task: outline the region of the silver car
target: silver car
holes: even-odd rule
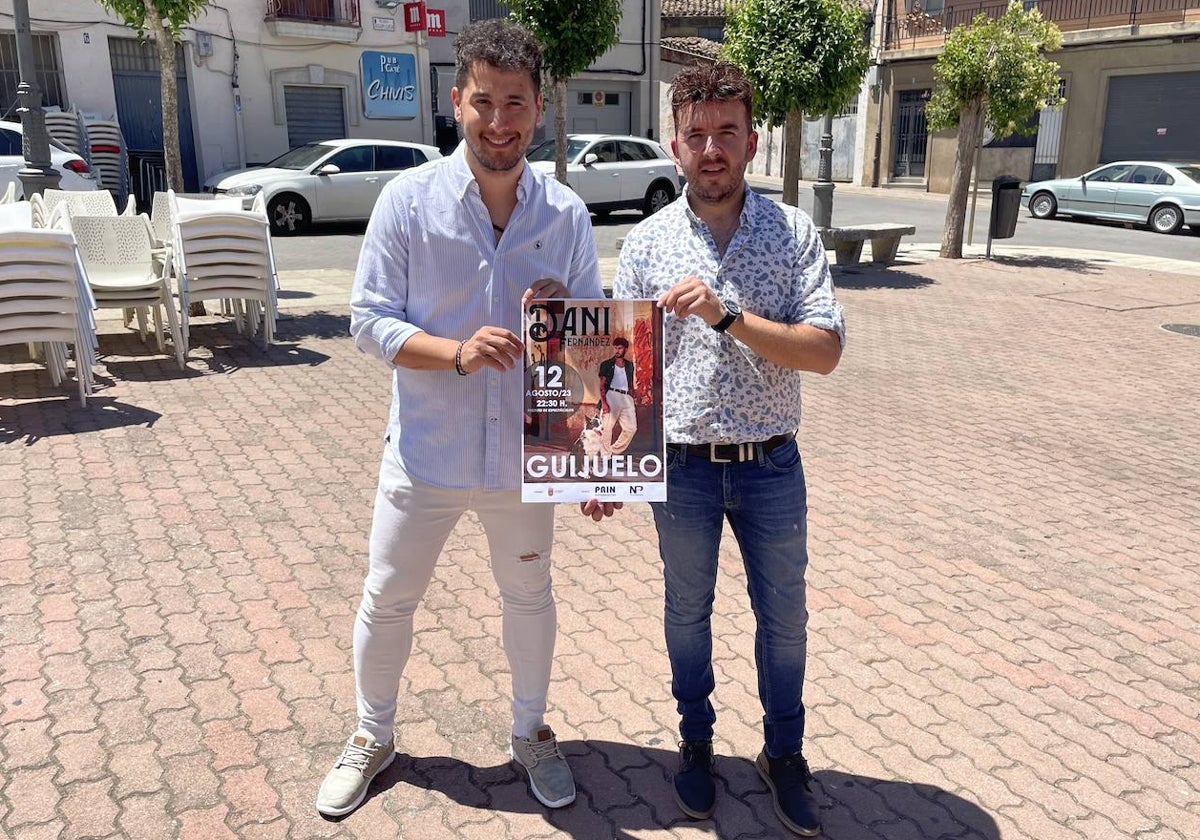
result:
[[[1122,161],[1103,165],[1079,177],[1035,182],[1025,185],[1022,197],[1032,216],[1041,219],[1052,218],[1058,214],[1146,224],[1159,233],[1172,234],[1186,224],[1194,231],[1200,231],[1200,164],[1185,164],[1143,161]]]

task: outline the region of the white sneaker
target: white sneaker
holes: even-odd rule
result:
[[[576,797],[576,788],[570,768],[559,749],[555,735],[549,726],[543,725],[525,738],[512,737],[510,749],[513,761],[528,773],[532,794],[545,806],[551,808],[561,808],[573,802]]]
[[[356,809],[363,801],[373,778],[392,763],[395,757],[394,741],[380,745],[373,736],[359,729],[348,740],[338,760],[323,780],[316,801],[317,811],[328,816],[342,816]]]

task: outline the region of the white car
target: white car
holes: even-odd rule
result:
[[[586,134],[567,135],[567,182],[582,198],[590,211],[602,216],[614,210],[639,208],[647,217],[672,202],[680,191],[683,182],[674,162],[659,144],[651,140],[634,136]],[[554,175],[556,142],[551,139],[527,153],[527,159],[534,168]]]
[[[361,139],[339,139],[313,143],[295,148],[263,166],[218,174],[205,181],[205,191],[242,198],[247,210],[262,193],[273,234],[282,235],[303,233],[313,222],[367,220],[384,186],[401,171],[442,156],[437,147],[397,141]]]
[[[22,146],[23,128],[20,122],[0,121],[0,196],[6,192],[11,181],[16,183],[16,197],[23,198],[23,187],[17,173],[25,166]],[[50,143],[51,166],[60,174],[59,188],[65,190],[89,191],[97,189],[95,177],[86,161],[51,138]]]

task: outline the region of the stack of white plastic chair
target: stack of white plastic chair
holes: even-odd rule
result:
[[[75,236],[88,280],[97,308],[135,309],[139,332],[144,342],[147,334],[147,309],[153,317],[157,347],[160,352],[165,352],[163,337],[163,313],[164,309],[177,363],[184,368],[185,347],[181,329],[172,301],[167,277],[154,270],[153,255],[154,241],[149,219],[144,214],[133,216],[71,216],[68,223]]]
[[[241,210],[241,199],[198,200],[182,198],[169,191],[173,223],[174,245],[170,255],[177,280],[182,328],[185,342],[190,340],[188,312],[193,301],[219,299],[233,301],[233,314],[238,331],[255,335],[262,320],[265,344],[273,343],[276,324],[278,281],[267,217],[264,213]]]
[[[98,177],[102,188],[112,192],[120,202],[124,203],[129,192],[128,152],[119,123],[114,120],[86,119],[85,126],[91,166]]]
[[[51,106],[45,109],[44,118],[46,127],[49,135],[73,153],[82,156],[85,160],[89,159],[90,151],[85,140],[85,130],[82,119],[81,114],[75,109],[65,111],[57,107]]]
[[[72,190],[47,189],[43,191],[42,198],[47,212],[53,212],[58,205],[64,203],[69,205],[70,212],[74,215],[103,216],[118,216],[118,207],[113,195],[105,190],[76,191]],[[130,195],[125,203],[124,209],[120,211],[120,215],[136,215],[136,198]]]
[[[80,281],[80,272],[73,237],[64,231],[26,229],[0,229],[0,345],[27,344],[40,349],[55,386],[60,385],[67,375],[67,360],[73,356],[81,405],[92,391],[95,331],[91,315],[91,301]]]

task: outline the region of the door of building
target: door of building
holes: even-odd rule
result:
[[[1099,163],[1121,160],[1192,161],[1200,159],[1200,71],[1117,76],[1110,78],[1103,136]]]
[[[339,87],[300,85],[284,85],[285,109],[289,148],[295,148],[309,143],[346,137],[346,127],[343,89]]]
[[[160,62],[155,45],[128,38],[109,37],[109,48],[118,120],[128,151],[131,185],[141,205],[155,189],[166,189],[165,181]],[[193,192],[200,190],[183,47],[177,47],[177,109],[181,162],[186,191]]]
[[[930,94],[930,89],[901,91],[898,93],[895,125],[895,152],[893,168],[893,178],[924,178],[928,133],[925,111],[925,106]]]

